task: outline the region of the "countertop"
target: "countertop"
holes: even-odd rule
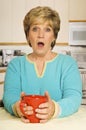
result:
[[[27,124],[21,121],[20,118],[15,117],[11,115],[6,111],[5,110],[4,108],[0,107],[0,130],[13,130],[11,129],[18,130],[37,130],[35,129],[40,130],[46,130],[44,129],[51,130],[86,130],[86,106],[81,106],[78,111],[79,112],[77,112],[70,116],[69,117],[53,119],[50,120],[46,123],[29,123]]]

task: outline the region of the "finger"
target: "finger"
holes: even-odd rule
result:
[[[23,114],[20,109],[20,102],[19,100],[16,104],[16,110],[19,116],[19,117],[23,116]]]
[[[32,106],[27,106],[27,104],[25,104],[23,108],[25,112],[26,111],[30,111],[34,109],[33,108]]]
[[[51,99],[49,94],[47,90],[45,93],[46,98],[47,96],[48,101],[52,100]]]
[[[27,123],[29,123],[30,122],[28,118],[27,120],[23,115],[21,118],[22,122]]]
[[[40,123],[45,123],[49,120],[46,119],[44,120],[40,120]]]
[[[37,109],[34,111],[40,114],[47,114],[48,113],[48,109],[46,108],[44,109]]]
[[[25,105],[24,105],[23,109],[25,114],[31,115],[32,113],[33,115],[33,107]]]
[[[22,99],[22,97],[26,95],[25,92],[21,92],[20,98]]]
[[[25,112],[25,114],[30,115],[34,114],[33,113],[33,108],[29,106],[29,108],[28,106],[26,110],[24,110]]]
[[[30,115],[34,114],[33,113],[33,111],[26,111],[25,114]]]
[[[41,104],[40,103],[39,108],[48,108],[49,107],[49,103],[47,102]]]
[[[45,120],[43,119],[47,120],[48,118],[48,114],[38,114],[37,112],[36,117],[40,119],[41,119]]]

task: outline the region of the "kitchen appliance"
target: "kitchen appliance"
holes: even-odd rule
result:
[[[7,49],[9,50],[3,49],[2,52],[2,60],[3,66],[7,66],[9,62],[10,62],[13,57],[14,53],[14,50],[11,50]]]
[[[73,58],[77,61],[79,69],[86,69],[86,51],[71,51],[70,54]]]
[[[86,22],[70,22],[69,25],[69,45],[82,46],[86,46]]]
[[[82,94],[83,92],[82,99],[82,105],[86,105],[86,51],[85,50],[83,51],[71,51],[70,54],[73,58],[77,61],[80,72],[82,80]]]
[[[82,71],[81,69],[81,73],[82,83],[82,93],[83,91],[82,100],[82,105],[86,105],[86,70]]]

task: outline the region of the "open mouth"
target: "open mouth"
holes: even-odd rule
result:
[[[45,46],[44,45],[44,43],[42,42],[38,42],[38,46],[41,47]]]

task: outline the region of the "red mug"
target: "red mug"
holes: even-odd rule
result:
[[[35,113],[36,115],[35,111],[36,107],[37,109],[41,103],[47,102],[47,97],[46,96],[38,95],[26,95],[24,96],[23,96],[21,101],[20,104],[20,109],[21,111],[27,119],[29,119],[31,123],[39,123],[40,121],[40,119],[36,117]],[[33,114],[31,115],[26,114],[24,110],[25,109],[23,109],[25,104],[27,104],[27,106],[32,106],[33,108]]]

